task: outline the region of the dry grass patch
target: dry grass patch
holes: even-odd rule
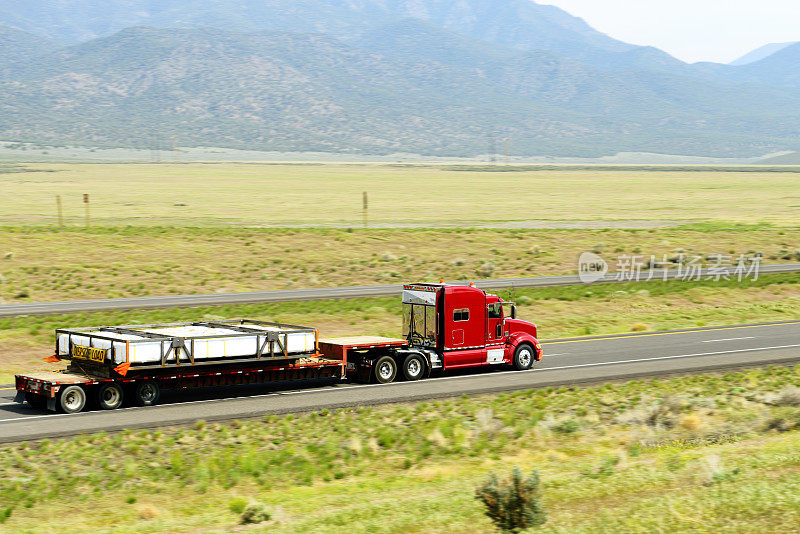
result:
[[[419,280],[429,281],[571,274],[576,271],[577,257],[603,239],[606,244],[604,255],[614,270],[617,257],[640,249],[642,256],[675,257],[678,249],[690,254],[726,253],[764,255],[764,262],[789,262],[780,253],[787,247],[800,246],[800,230],[782,230],[762,227],[675,229],[644,231],[607,230],[366,230],[300,230],[118,227],[110,228],[56,230],[44,228],[0,228],[0,244],[13,254],[7,259],[0,258],[0,299],[5,302],[42,301],[245,291],[396,283]]]

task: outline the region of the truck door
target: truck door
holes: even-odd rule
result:
[[[503,322],[503,312],[502,307],[499,302],[497,303],[492,303],[487,305],[487,317],[486,340],[487,347],[490,348],[494,345],[500,345],[504,344]],[[488,362],[492,362],[492,354],[489,354]]]

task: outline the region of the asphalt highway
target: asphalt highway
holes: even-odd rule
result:
[[[181,295],[64,301],[19,303],[0,305],[0,316],[35,315],[112,310],[241,304],[280,302],[306,300],[337,299],[374,297],[399,295],[403,289],[401,284],[360,286],[248,292],[189,295]],[[577,275],[532,277],[476,280],[476,286],[485,289],[548,287],[577,284],[581,283]],[[800,263],[789,263],[785,264],[760,265],[759,274],[800,272]],[[677,278],[679,274],[676,270],[657,270],[643,271],[640,276],[640,280],[654,281]],[[594,283],[628,281],[630,280],[616,280],[616,273],[608,273],[604,278]],[[702,277],[713,274],[707,268],[696,273]],[[467,284],[463,281],[449,282],[459,284]]]
[[[126,428],[145,428],[182,424],[202,419],[207,421],[241,419],[265,415],[380,404],[561,385],[577,384],[772,364],[781,365],[800,363],[800,321],[701,328],[675,331],[554,340],[543,342],[546,357],[529,371],[519,372],[502,368],[493,368],[471,373],[450,373],[417,382],[399,382],[385,385],[359,384],[331,381],[164,392],[160,406],[140,408],[125,408],[111,412],[95,411],[69,415],[36,410],[13,402],[14,388],[0,385],[0,442],[8,442],[66,436],[103,430],[110,431]]]

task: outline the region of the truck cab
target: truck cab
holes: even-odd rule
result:
[[[532,323],[516,319],[516,308],[514,304],[473,286],[422,283],[405,285],[402,296],[403,314],[403,337],[408,341],[409,347],[425,353],[431,367],[447,369],[488,365],[510,364],[521,370],[530,368],[534,360],[539,361],[542,356],[542,350],[537,338],[537,327]]]

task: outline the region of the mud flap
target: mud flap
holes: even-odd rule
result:
[[[13,402],[19,403],[21,404],[25,403],[25,394],[22,390],[17,390],[17,392],[13,400]]]
[[[536,340],[535,345],[535,349],[536,355],[535,360],[537,361],[541,361],[542,359],[543,354],[543,350],[540,344]]]

